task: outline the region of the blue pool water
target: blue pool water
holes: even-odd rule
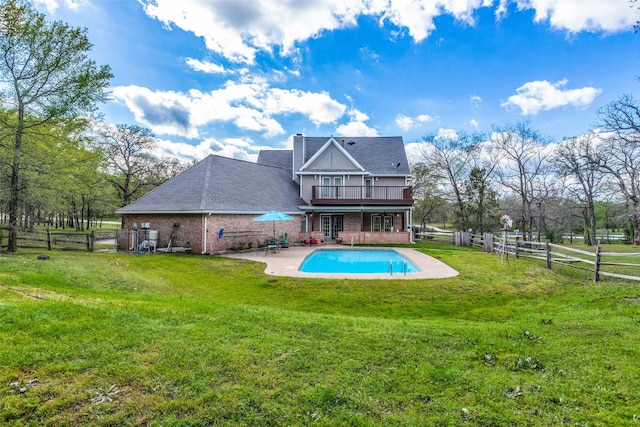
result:
[[[323,273],[389,273],[389,265],[391,261],[393,273],[402,273],[404,270],[404,263],[406,263],[406,272],[415,272],[419,271],[410,261],[395,251],[391,250],[324,250],[320,249],[315,251],[304,260],[299,270],[302,272]]]

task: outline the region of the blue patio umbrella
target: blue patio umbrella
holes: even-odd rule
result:
[[[295,220],[292,216],[276,211],[270,211],[253,219],[253,221],[261,222],[272,221],[273,225],[274,241],[275,239],[275,221],[282,221]]]

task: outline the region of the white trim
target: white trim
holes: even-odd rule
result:
[[[327,150],[329,146],[334,145],[352,164],[362,172],[366,171],[340,144],[336,141],[334,137],[331,137],[313,156],[298,169],[299,173],[306,169],[323,153]]]
[[[301,211],[315,213],[334,212],[338,213],[355,212],[402,212],[406,211],[408,209],[413,209],[413,207],[405,206],[363,206],[359,205],[355,206],[323,206],[307,205],[297,206]]]
[[[166,215],[185,214],[202,215],[206,214],[215,215],[261,215],[268,211],[266,208],[265,210],[253,211],[215,211],[209,210],[187,211],[138,211],[116,212],[116,214],[123,215]],[[297,210],[299,211],[279,211],[289,215],[304,215],[303,211]]]
[[[368,177],[373,175],[365,171],[347,171],[338,169],[334,171],[328,170],[311,170],[303,172],[296,172],[297,175],[304,176],[318,175],[322,174],[331,173],[337,173],[345,175],[357,176],[361,176],[363,175]],[[397,177],[399,176],[394,176]]]

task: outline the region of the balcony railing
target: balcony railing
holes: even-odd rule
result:
[[[412,187],[408,186],[312,186],[312,205],[413,205]]]

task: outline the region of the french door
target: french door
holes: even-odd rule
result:
[[[340,231],[343,231],[344,222],[343,215],[335,215],[321,214],[320,219],[321,230],[324,234],[326,240],[333,240],[338,236]]]

